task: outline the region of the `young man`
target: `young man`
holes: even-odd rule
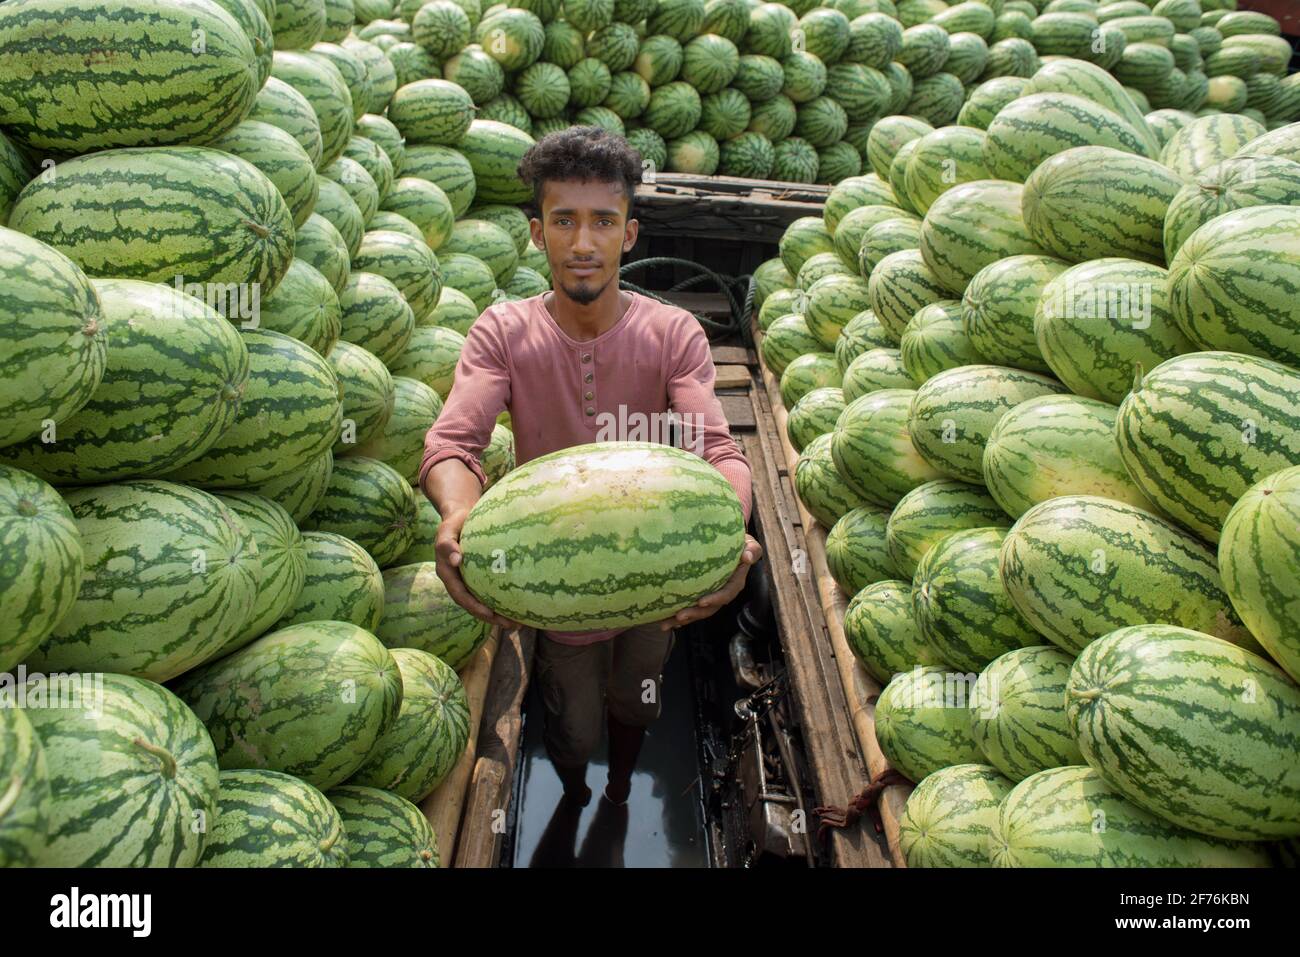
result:
[[[442,517],[436,544],[438,573],[454,600],[476,617],[508,627],[513,626],[475,599],[461,579],[458,537],[468,513],[480,496],[484,477],[478,460],[500,411],[510,409],[519,464],[563,448],[624,436],[610,433],[610,424],[661,420],[668,411],[680,417],[696,441],[684,444],[714,465],[736,490],[748,521],[752,501],[749,465],[732,439],[713,388],[715,372],[704,332],[688,312],[618,288],[620,257],[634,246],[639,227],[630,210],[641,170],[640,156],[623,139],[596,127],[576,127],[546,136],[527,153],[519,167],[521,179],[532,184],[537,216],[530,221],[533,242],[547,253],[554,290],[527,300],[488,307],[471,327],[456,369],[455,387],[427,436],[419,483]],[[721,590],[669,619],[621,631],[538,634],[537,674],[546,709],[545,745],[570,800],[584,806],[592,796],[584,780],[608,701],[609,777],[604,797],[616,806],[626,802],[645,727],[659,716],[661,671],[674,643],[671,628],[710,616],[737,596],[762,548],[749,536],[733,576]]]

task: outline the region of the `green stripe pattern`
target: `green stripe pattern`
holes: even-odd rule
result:
[[[328,487],[333,468],[333,454],[327,449],[318,456],[310,460],[303,466],[284,476],[252,487],[247,490],[272,500],[286,509],[296,523],[302,522],[314,509]]]
[[[342,237],[350,257],[357,255],[364,234],[366,220],[355,197],[337,181],[322,175],[317,175],[318,198],[313,213],[327,219]]]
[[[1182,332],[1171,313],[1166,271],[1157,265],[1130,259],[1104,258],[1070,267],[1044,286],[1033,316],[1037,347],[1054,374],[1075,394],[1118,405],[1131,391],[1138,370],[1149,370],[1179,354],[1196,350],[1194,345]]]
[[[1158,157],[1158,144],[1147,125],[1144,117],[1117,77],[1096,64],[1080,59],[1063,59],[1045,63],[1028,81],[1024,88],[1024,94],[1056,93],[1082,97],[1105,108],[1126,122],[1138,136],[1145,146],[1139,153],[1150,158]]]
[[[947,126],[933,131],[920,138],[909,159],[905,172],[905,191],[922,214],[947,190],[962,183],[991,178],[991,174],[983,160],[983,153],[986,136],[982,130],[959,126]]]
[[[381,115],[384,108],[380,108],[364,115],[356,123],[356,136],[365,137],[379,146],[389,158],[394,174],[395,179],[402,176],[405,156],[405,143],[400,133],[386,116]],[[375,49],[363,41],[358,41],[355,46],[345,43],[344,45],[355,50]],[[386,64],[387,60],[380,51],[379,60]],[[374,91],[374,71],[372,70],[372,94]]]
[[[51,810],[51,797],[49,775],[42,746],[23,710],[16,707],[0,708],[0,867],[34,867],[46,843]]]
[[[970,365],[941,372],[919,388],[914,396],[907,423],[912,442],[920,456],[935,470],[945,476],[974,484],[983,483],[982,459],[987,438],[1002,415],[1021,402],[1038,396],[1066,391],[1056,380],[1030,372],[991,365]]]
[[[1034,335],[1034,315],[1042,291],[1049,282],[1067,268],[1067,264],[1050,256],[1016,255],[999,260],[985,267],[973,276],[962,296],[961,319],[966,336],[983,360],[975,360],[1047,374],[1051,371],[1039,349]]]
[[[839,387],[842,383],[842,377],[833,354],[829,352],[818,351],[798,356],[787,366],[780,379],[780,392],[783,404],[788,409],[792,409],[803,396],[816,389],[826,387]]]
[[[1022,201],[1022,215],[1030,236],[1047,253],[1070,262],[1082,262],[1116,255],[1164,264],[1163,229],[1167,208],[1183,185],[1183,178],[1160,163],[1102,146],[1088,146],[1064,151],[1044,161],[1026,181]]]
[[[474,116],[474,105],[468,93],[452,81],[439,79],[424,79],[400,87],[389,104],[388,116],[408,143],[454,146],[459,143],[469,129]]]
[[[1143,625],[1115,631],[1086,648],[1072,668],[1065,699],[1069,725],[1088,763],[1106,782],[1138,806],[1174,824],[1213,837],[1257,841],[1296,837],[1300,828],[1300,690],[1280,669],[1249,651],[1191,630],[1162,625]]]
[[[222,769],[251,768],[285,772],[323,790],[343,782],[363,764],[368,754],[396,720],[402,697],[401,674],[387,649],[370,633],[350,623],[330,621],[293,625],[271,633],[223,659],[185,675],[174,688],[209,730]]]
[[[244,624],[254,604],[261,565],[254,539],[221,502],[205,492],[168,482],[141,480],[75,490],[64,495],[77,523],[85,554],[85,573],[76,602],[27,663],[33,670],[104,670],[159,681],[168,680],[211,658]]]
[[[971,736],[967,708],[970,683],[965,675],[947,671],[943,666],[917,666],[896,675],[882,692],[876,704],[875,719],[877,740],[881,750],[892,766],[909,779],[918,783],[934,772],[949,766],[983,762],[983,756]]]
[[[0,132],[0,223],[6,222],[13,202],[31,177],[30,162],[4,134]]]
[[[1001,803],[1014,785],[991,766],[982,764],[961,764],[938,770],[926,778],[909,796],[899,823],[899,843],[909,868],[929,868],[990,867],[986,844],[996,822]]]
[[[1233,504],[1251,485],[1279,469],[1300,462],[1300,410],[1295,401],[1300,392],[1300,372],[1268,360],[1222,352],[1204,352],[1174,358],[1154,369],[1120,406],[1117,439],[1124,464],[1137,485],[1157,507],[1210,542],[1218,542],[1220,527]]]
[[[967,529],[1011,525],[1004,512],[983,487],[949,479],[938,479],[918,486],[900,499],[891,514],[887,530],[887,546],[892,560],[898,571],[910,581],[918,564],[929,549],[947,534]]]
[[[807,302],[804,317],[810,331],[824,349],[833,349],[843,328],[855,316],[869,307],[868,284],[859,277],[850,275],[828,275],[814,282],[807,291]]]
[[[280,47],[284,49],[308,49],[323,39],[327,18],[325,3],[312,0],[276,0],[273,13],[272,25]]]
[[[1300,210],[1290,205],[1262,205],[1225,213],[1193,232],[1172,259],[1169,274],[1170,307],[1179,326],[1198,346],[1260,356],[1300,368]],[[1300,164],[1288,163],[1296,173],[1294,199],[1300,202]],[[1255,164],[1263,159],[1235,161]]]
[[[322,139],[322,151],[316,166],[318,170],[333,162],[342,152],[353,132],[354,126],[353,108],[350,93],[342,75],[334,65],[321,57],[315,57],[305,52],[295,52],[282,47],[273,54],[272,76],[289,84],[307,100],[316,116]]]
[[[340,187],[352,200],[360,214],[360,219],[363,224],[369,225],[378,209],[381,196],[380,187],[363,166],[359,163],[346,156],[340,156],[321,170],[316,176],[318,192],[320,188],[320,183],[328,180]]]
[[[821,344],[811,333],[803,316],[796,313],[791,313],[775,320],[765,332],[761,347],[763,361],[778,379],[798,356],[822,350]]]
[[[871,271],[868,285],[871,308],[895,345],[899,342],[908,321],[923,306],[952,297],[950,292],[926,262],[920,249],[907,249],[889,255],[880,260]]]
[[[848,404],[879,389],[912,389],[914,382],[904,367],[899,349],[885,348],[872,348],[852,361],[843,375],[841,389]]]
[[[375,633],[390,649],[411,648],[434,656],[454,669],[463,669],[491,634],[491,625],[471,615],[451,599],[436,572],[436,557],[386,569],[381,580],[383,591],[382,619]]]
[[[436,304],[443,284],[441,272],[437,259],[426,244],[403,234],[382,230],[366,232],[357,251],[352,257],[351,264],[354,270],[377,273],[392,281],[406,299],[419,323]]]
[[[250,109],[261,79],[253,44],[236,21],[213,4],[174,4],[163,0],[32,0],[0,9],[0,125],[17,140],[38,151],[77,155],[120,146],[140,146],[208,141],[236,125]],[[194,53],[196,31],[205,38],[202,53]]]
[[[415,496],[409,483],[391,467],[382,462],[359,455],[336,459],[327,491],[310,516],[301,523],[303,530],[326,531],[345,536],[365,548],[381,568],[393,564],[413,539],[416,514]]]
[[[959,671],[979,672],[994,659],[1014,649],[1039,644],[1039,635],[1015,608],[998,574],[999,550],[1007,533],[1003,528],[991,527],[961,530],[942,537],[922,558],[913,577],[912,600],[913,612],[923,638],[946,664]]]
[[[868,673],[884,686],[896,674],[909,671],[915,665],[942,665],[941,661],[921,636],[912,613],[909,582],[898,580],[883,580],[870,585],[856,593],[850,600],[845,613],[843,628],[851,649]]]
[[[470,708],[462,682],[451,665],[432,655],[415,649],[395,648],[390,652],[401,674],[403,691],[401,708],[397,720],[385,733],[360,767],[349,780],[351,784],[384,789],[413,802],[420,801],[433,792],[450,772],[465,751],[470,735]]]
[[[1300,202],[1300,164],[1285,158],[1247,153],[1223,161],[1201,172],[1194,181],[1183,186],[1172,202],[1166,215],[1164,242],[1166,258],[1172,263],[1178,250],[1199,227],[1226,213],[1243,208],[1269,205],[1292,206]],[[1264,224],[1251,224],[1258,228]]]
[[[29,705],[24,711],[43,747],[51,794],[48,840],[37,861],[43,867],[194,867],[210,839],[208,830],[195,829],[195,821],[206,821],[210,829],[217,816],[218,778],[217,757],[205,728],[174,694],[154,682],[112,673],[69,676],[68,682],[47,683],[45,679],[31,679],[26,688]],[[33,706],[31,695],[42,686],[47,696],[42,706]]]
[[[1219,114],[1198,118],[1176,133],[1162,150],[1159,161],[1185,180],[1190,180],[1214,165],[1236,154],[1249,143],[1266,132],[1265,127],[1251,118],[1237,114]]]
[[[394,408],[395,390],[391,374],[379,358],[360,346],[346,341],[339,341],[330,352],[327,360],[337,377],[342,395],[342,426],[333,450],[336,456],[348,455],[365,443],[381,434]]]
[[[300,226],[310,216],[317,198],[318,190],[313,161],[299,143],[287,132],[269,123],[257,120],[247,120],[211,143],[211,147],[240,157],[260,170],[275,186],[288,206],[295,227]]]
[[[906,494],[920,484],[941,477],[921,456],[913,443],[908,422],[909,411],[916,393],[907,389],[882,389],[871,392],[849,404],[841,416],[833,434],[831,450],[836,469],[845,483],[868,501],[890,509]]]
[[[870,228],[879,223],[897,218],[904,213],[895,205],[871,204],[851,209],[845,213],[834,230],[833,236],[836,253],[842,264],[854,271],[859,271],[859,254],[863,239]]]
[[[328,532],[306,531],[302,535],[305,560],[304,583],[297,596],[278,623],[279,628],[314,621],[337,621],[348,622],[376,634],[384,611],[385,589],[380,570],[369,553],[350,539]]]
[[[994,177],[1022,183],[1047,159],[1070,149],[1087,146],[1104,147],[1148,158],[1154,147],[1127,121],[1104,106],[1082,96],[1053,91],[1023,95],[1003,108],[988,126],[984,159]]]
[[[531,186],[524,184],[517,174],[518,165],[524,154],[535,142],[527,133],[506,124],[494,121],[476,119],[471,123],[468,131],[457,145],[457,149],[468,159],[476,180],[476,198],[482,202],[505,203],[522,203],[531,198]]]
[[[343,868],[349,865],[349,846],[342,819],[336,809],[317,788],[290,775],[268,770],[236,769],[221,771],[218,809],[208,846],[198,866],[217,868]]]
[[[300,468],[331,447],[339,433],[341,416],[340,385],[329,364],[307,345],[278,333],[251,329],[241,333],[249,355],[249,374],[237,419],[203,455],[169,474],[169,478],[210,488],[248,488],[281,477]]]
[[[836,342],[835,351],[836,358],[842,372],[846,372],[855,358],[872,349],[894,346],[883,327],[869,308],[854,316],[845,326]]]
[[[307,55],[319,61],[331,63],[339,72],[349,92],[351,108],[354,121],[358,119],[365,113],[371,96],[371,92],[365,64],[352,52],[332,42],[317,42],[307,51]]]
[[[450,199],[441,188],[428,180],[413,176],[406,176],[395,180],[392,187],[381,203],[381,209],[398,213],[406,217],[420,229],[424,239],[431,249],[436,251],[451,234],[454,218]]]
[[[817,253],[835,253],[833,237],[821,217],[799,217],[787,227],[778,244],[780,258],[790,274],[797,276],[805,261]]]
[[[469,218],[457,221],[446,240],[440,248],[449,253],[463,253],[476,257],[488,265],[498,283],[504,284],[514,272],[518,264],[518,249],[513,237],[498,223],[482,219]]]
[[[901,361],[915,385],[919,386],[940,371],[985,361],[965,334],[962,318],[962,304],[956,300],[943,300],[921,308],[907,324],[900,342]]]
[[[340,337],[341,313],[339,298],[328,279],[314,266],[302,258],[295,257],[275,291],[260,304],[259,325],[263,329],[281,333],[304,343],[323,356],[327,356]]]
[[[893,217],[871,226],[864,235],[859,247],[857,265],[859,274],[869,279],[880,262],[892,253],[919,248],[922,222],[900,208]]]
[[[1071,495],[1048,500],[1026,512],[1008,534],[1001,556],[1001,577],[1010,597],[1025,618],[1054,644],[1075,655],[1092,641],[1119,627],[1148,623],[1161,623],[1192,628],[1258,651],[1258,647],[1237,618],[1222,587],[1213,551],[1198,539],[1161,518],[1133,506],[1095,496]]]
[[[38,177],[24,188],[11,212],[9,226],[55,247],[73,259],[88,275],[138,279],[171,284],[180,276],[185,283],[258,284],[267,295],[279,282],[293,257],[294,231],[291,213],[277,189],[254,165],[227,153],[201,147],[162,147],[150,149],[115,149],[80,157],[59,164],[54,177]]]
[[[380,460],[394,469],[410,484],[415,485],[423,457],[425,436],[440,413],[443,403],[437,393],[423,383],[407,377],[394,376],[392,380],[394,389],[393,410],[382,430],[355,450],[358,455]]]
[[[1041,771],[1018,784],[1003,801],[988,844],[993,867],[1066,868],[1143,868],[1268,867],[1267,850],[1261,845],[1215,840],[1172,825],[1130,803],[1089,767],[1070,766]]]
[[[889,516],[888,511],[874,506],[863,506],[849,511],[835,524],[827,535],[825,544],[827,565],[833,578],[847,595],[853,596],[872,583],[893,579],[897,574],[886,550],[886,527]]]
[[[574,447],[540,457],[516,469],[488,490],[473,508],[461,533],[462,574],[467,586],[483,602],[507,618],[537,627],[577,631],[631,626],[661,620],[719,588],[736,568],[744,543],[743,515],[735,492],[718,471],[698,456],[666,446],[637,442],[608,442]]]
[[[1011,780],[1017,782],[1041,770],[1070,765],[1083,765],[1083,757],[1068,727],[1064,707],[1064,694],[1074,657],[1054,647],[1037,645],[1013,650],[994,659],[982,672],[970,700],[972,735],[988,761]]]
[[[1300,618],[1300,467],[1292,467],[1271,475],[1247,491],[1233,507],[1224,525],[1217,558],[1226,590],[1238,614],[1275,661],[1294,678],[1300,681],[1300,631],[1295,627]]]
[[[787,433],[792,445],[798,453],[813,439],[832,431],[845,406],[843,390],[837,387],[824,387],[812,390],[803,396],[790,411],[787,421]]]
[[[436,835],[423,812],[409,801],[393,793],[369,787],[347,785],[330,790],[326,796],[338,812],[346,833],[350,868],[436,868],[441,866]]]
[[[1072,395],[1049,395],[1027,400],[1005,414],[991,432],[983,456],[983,474],[988,491],[1012,519],[1018,518],[1032,506],[1058,496],[1091,495],[1119,501],[1149,511],[1155,509],[1127,474],[1116,447],[1116,406]]]
[[[313,266],[327,279],[336,295],[343,293],[350,270],[349,249],[340,232],[330,221],[314,212],[296,232],[295,256]]]
[[[970,91],[956,122],[960,125],[986,131],[989,124],[1004,107],[1024,93],[1028,80],[1021,75],[1008,75],[1004,69],[1002,75],[993,75]],[[995,44],[990,50],[990,70],[1001,69],[1001,60],[1012,48]]]
[[[402,561],[406,564],[437,562],[435,539],[441,520],[436,508],[424,495],[417,495],[418,507],[415,538],[412,544],[402,556]]]
[[[45,442],[38,437],[0,451],[0,457],[58,485],[94,484],[165,473],[205,453],[236,420],[249,373],[249,354],[236,328],[204,303],[169,286],[133,280],[98,279],[93,281],[112,343],[102,381],[87,404],[58,425],[53,441]]]
[[[101,304],[92,283],[74,262],[52,247],[0,225],[0,406],[7,411],[0,423],[0,448],[38,435],[45,427],[45,420],[63,421],[85,405],[102,381],[108,352],[108,331]]]
[[[464,216],[475,198],[477,187],[473,169],[468,160],[458,151],[449,147],[430,145],[407,146],[403,163],[403,175],[426,179],[442,189],[451,203],[455,216]]]
[[[296,89],[288,83],[275,77],[269,77],[257,95],[247,120],[265,122],[290,134],[306,152],[314,167],[319,165],[323,150],[320,125],[310,102]]]
[[[874,124],[869,135],[866,159],[878,177],[887,181],[893,160],[902,146],[933,131],[933,127],[925,120],[912,116],[897,115],[886,117]]]

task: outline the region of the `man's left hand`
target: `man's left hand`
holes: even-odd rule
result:
[[[665,631],[710,617],[727,605],[743,590],[749,570],[762,557],[763,551],[762,546],[751,536],[746,533],[746,542],[736,569],[721,589],[703,597],[696,604],[683,609],[671,618],[665,620],[660,623],[661,630]]]

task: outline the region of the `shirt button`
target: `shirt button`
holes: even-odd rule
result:
[[[585,410],[587,416],[595,416],[595,410],[593,407],[589,407]]]
[[[582,363],[589,363],[591,360],[591,353],[586,353],[582,355]]]
[[[584,377],[585,382],[589,383],[593,381],[593,373],[587,373]]]
[[[594,399],[594,394],[591,390],[585,393],[585,399],[590,400]]]

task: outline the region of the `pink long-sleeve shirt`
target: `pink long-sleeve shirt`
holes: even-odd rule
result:
[[[428,431],[419,475],[421,488],[430,469],[447,458],[459,459],[483,482],[485,478],[479,459],[501,410],[510,410],[518,465],[562,448],[614,439],[668,442],[664,414],[670,413],[680,421],[678,444],[712,464],[737,491],[747,524],[752,506],[751,474],[748,462],[732,437],[714,389],[715,371],[706,337],[697,320],[686,311],[631,292],[632,304],[616,324],[591,341],[575,341],[561,329],[543,303],[544,295],[488,307],[470,329],[455,371],[455,385],[434,425]],[[585,633],[547,632],[556,640],[577,646],[610,639],[623,629]],[[660,432],[636,434],[637,425]],[[527,401],[512,402],[516,393]]]

